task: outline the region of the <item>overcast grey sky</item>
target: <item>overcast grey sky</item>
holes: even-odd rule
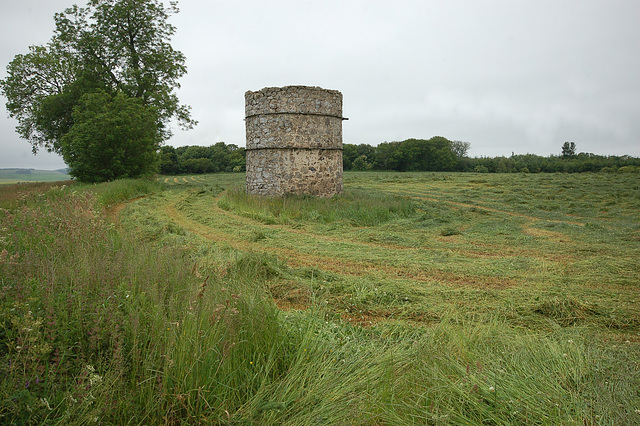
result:
[[[169,145],[210,145],[219,141],[244,146],[244,92],[272,86],[309,85],[342,91],[344,98],[343,142],[376,145],[381,142],[437,136],[471,142],[470,156],[493,156],[532,153],[542,155],[559,154],[564,141],[575,141],[578,151],[607,155],[640,155],[640,21],[640,0],[313,0],[236,0],[232,1],[184,0],[178,2],[181,12],[170,20],[178,28],[171,45],[186,54],[188,70],[178,94],[181,102],[191,105],[193,115],[200,125],[187,133],[176,128]],[[2,0],[0,19],[0,78],[6,77],[6,66],[16,54],[27,53],[29,45],[44,45],[53,34],[53,15],[74,4],[74,0]],[[0,167],[30,167],[48,169],[65,167],[60,157],[42,152],[33,157],[28,142],[19,139],[4,107],[6,99],[0,97]]]

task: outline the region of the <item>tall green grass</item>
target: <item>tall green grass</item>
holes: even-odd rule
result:
[[[185,235],[178,236],[188,245],[170,244],[177,235],[166,228],[153,242],[135,237],[132,229],[114,227],[104,214],[105,197],[119,201],[158,189],[137,189],[138,181],[107,184],[96,192],[60,187],[40,195],[29,195],[0,214],[0,424],[213,424],[280,425],[349,424],[378,425],[435,424],[632,424],[640,422],[640,380],[638,343],[603,344],[588,328],[568,327],[545,332],[523,331],[508,325],[497,315],[482,323],[470,322],[458,312],[445,313],[438,323],[425,327],[381,324],[364,329],[343,322],[324,307],[322,292],[314,295],[307,311],[280,312],[268,295],[268,284],[293,279],[279,259],[261,253],[221,252]],[[287,202],[302,204],[292,211],[309,211],[310,200],[301,199]],[[338,210],[341,218],[353,219],[329,202],[328,212]],[[555,312],[564,307],[551,303],[540,307]]]
[[[288,224],[308,222],[325,223],[331,223],[339,221],[351,224],[355,226],[374,226],[388,221],[395,218],[409,217],[415,213],[416,207],[409,198],[381,193],[373,193],[356,189],[348,190],[344,194],[331,197],[321,198],[310,196],[289,194],[279,197],[258,197],[247,194],[241,186],[231,186],[220,198],[218,203],[220,207],[260,221],[267,224]]]
[[[165,188],[161,183],[153,179],[147,178],[139,179],[120,179],[112,182],[90,185],[78,185],[78,186],[95,194],[102,206],[110,206],[153,193],[160,191]]]

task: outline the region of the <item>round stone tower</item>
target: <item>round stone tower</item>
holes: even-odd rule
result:
[[[305,86],[287,86],[282,88],[275,87],[245,92],[246,130],[246,187],[248,193],[262,195],[281,195],[289,193],[329,196],[343,192],[342,133],[342,95],[339,91]]]

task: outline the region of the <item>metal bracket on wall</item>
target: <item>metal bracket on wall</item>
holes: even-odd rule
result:
[[[349,120],[349,118],[334,115],[326,114],[312,113],[290,112],[271,112],[269,113],[265,113],[255,114],[249,115],[244,118],[245,122],[249,118],[261,116],[276,115],[281,115],[314,116],[316,116],[338,118],[342,120]]]

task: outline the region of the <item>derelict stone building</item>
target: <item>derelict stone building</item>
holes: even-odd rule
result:
[[[246,187],[248,193],[262,195],[280,195],[291,193],[328,196],[343,192],[342,134],[342,94],[338,91],[306,86],[266,87],[258,91],[249,91],[245,92],[246,158]]]

